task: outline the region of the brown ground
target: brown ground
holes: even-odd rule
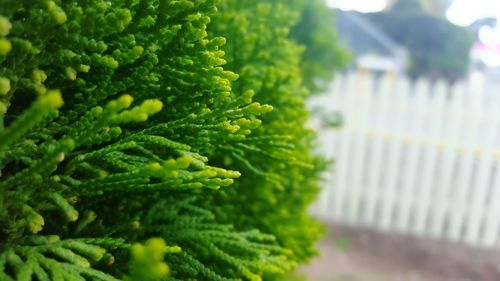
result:
[[[417,239],[412,237],[390,234],[384,234],[364,229],[341,226],[330,226],[330,233],[319,245],[323,255],[301,270],[312,281],[500,281],[500,251],[475,249],[461,245],[432,240]]]

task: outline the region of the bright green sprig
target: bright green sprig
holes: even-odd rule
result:
[[[100,261],[105,255],[107,250],[100,246],[111,247],[125,247],[123,241],[119,239],[91,239],[61,240],[56,236],[33,236],[25,239],[26,245],[9,248],[0,255],[0,277],[4,280],[31,280],[36,277],[40,280],[64,280],[67,278],[75,278],[72,280],[87,280],[84,278],[95,278],[95,280],[112,281],[116,281],[120,279],[91,268],[91,264]],[[15,272],[14,276],[7,275],[4,269],[8,266],[14,268]]]
[[[57,109],[63,105],[63,100],[59,91],[52,91],[41,97],[27,110],[23,114],[17,118],[15,122],[7,128],[4,129],[0,128],[0,161],[1,161],[5,152],[9,147],[11,145],[23,137],[28,132],[44,119],[55,113]]]

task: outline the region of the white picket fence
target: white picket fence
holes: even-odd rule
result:
[[[320,145],[319,151],[328,158],[335,158],[335,163],[325,175],[325,187],[313,212],[322,218],[339,222],[372,227],[383,230],[462,242],[478,246],[490,247],[499,245],[500,231],[500,88],[498,94],[486,94],[480,84],[468,83],[457,84],[452,87],[440,82],[433,85],[423,80],[412,84],[406,79],[387,76],[377,79],[366,73],[355,73],[344,76],[339,75],[327,94],[312,97],[310,101],[311,112],[332,114],[339,111],[343,116],[344,122],[341,128],[327,128],[315,121],[318,128]]]

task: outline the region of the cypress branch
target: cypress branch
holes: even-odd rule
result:
[[[316,192],[320,161],[310,154],[312,134],[304,125],[308,117],[303,103],[308,90],[303,87],[299,67],[301,48],[288,38],[287,31],[298,18],[285,8],[286,0],[277,1],[195,0],[3,0],[0,7],[0,280],[103,280],[107,281],[128,280],[275,280],[312,256],[320,228],[304,214]]]

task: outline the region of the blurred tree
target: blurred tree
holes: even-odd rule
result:
[[[321,81],[330,80],[335,70],[347,65],[350,58],[348,51],[339,45],[337,35],[335,29],[335,18],[334,11],[326,7],[325,2],[321,0],[295,0],[290,3],[297,5],[302,14],[299,21],[290,31],[290,37],[305,48],[301,61],[301,68],[305,85],[313,92],[324,90],[321,85]]]
[[[455,25],[446,20],[435,17],[427,13],[419,0],[399,0],[387,10],[379,13],[369,14],[372,21],[378,25],[390,36],[396,41],[408,49],[410,56],[410,62],[408,72],[412,78],[427,77],[433,80],[442,78],[452,82],[466,75],[469,67],[469,53],[474,39],[472,34],[466,29]]]
[[[404,12],[417,13],[421,13],[424,11],[422,3],[418,0],[398,0],[400,1],[396,1],[390,8],[389,11],[394,12]]]

